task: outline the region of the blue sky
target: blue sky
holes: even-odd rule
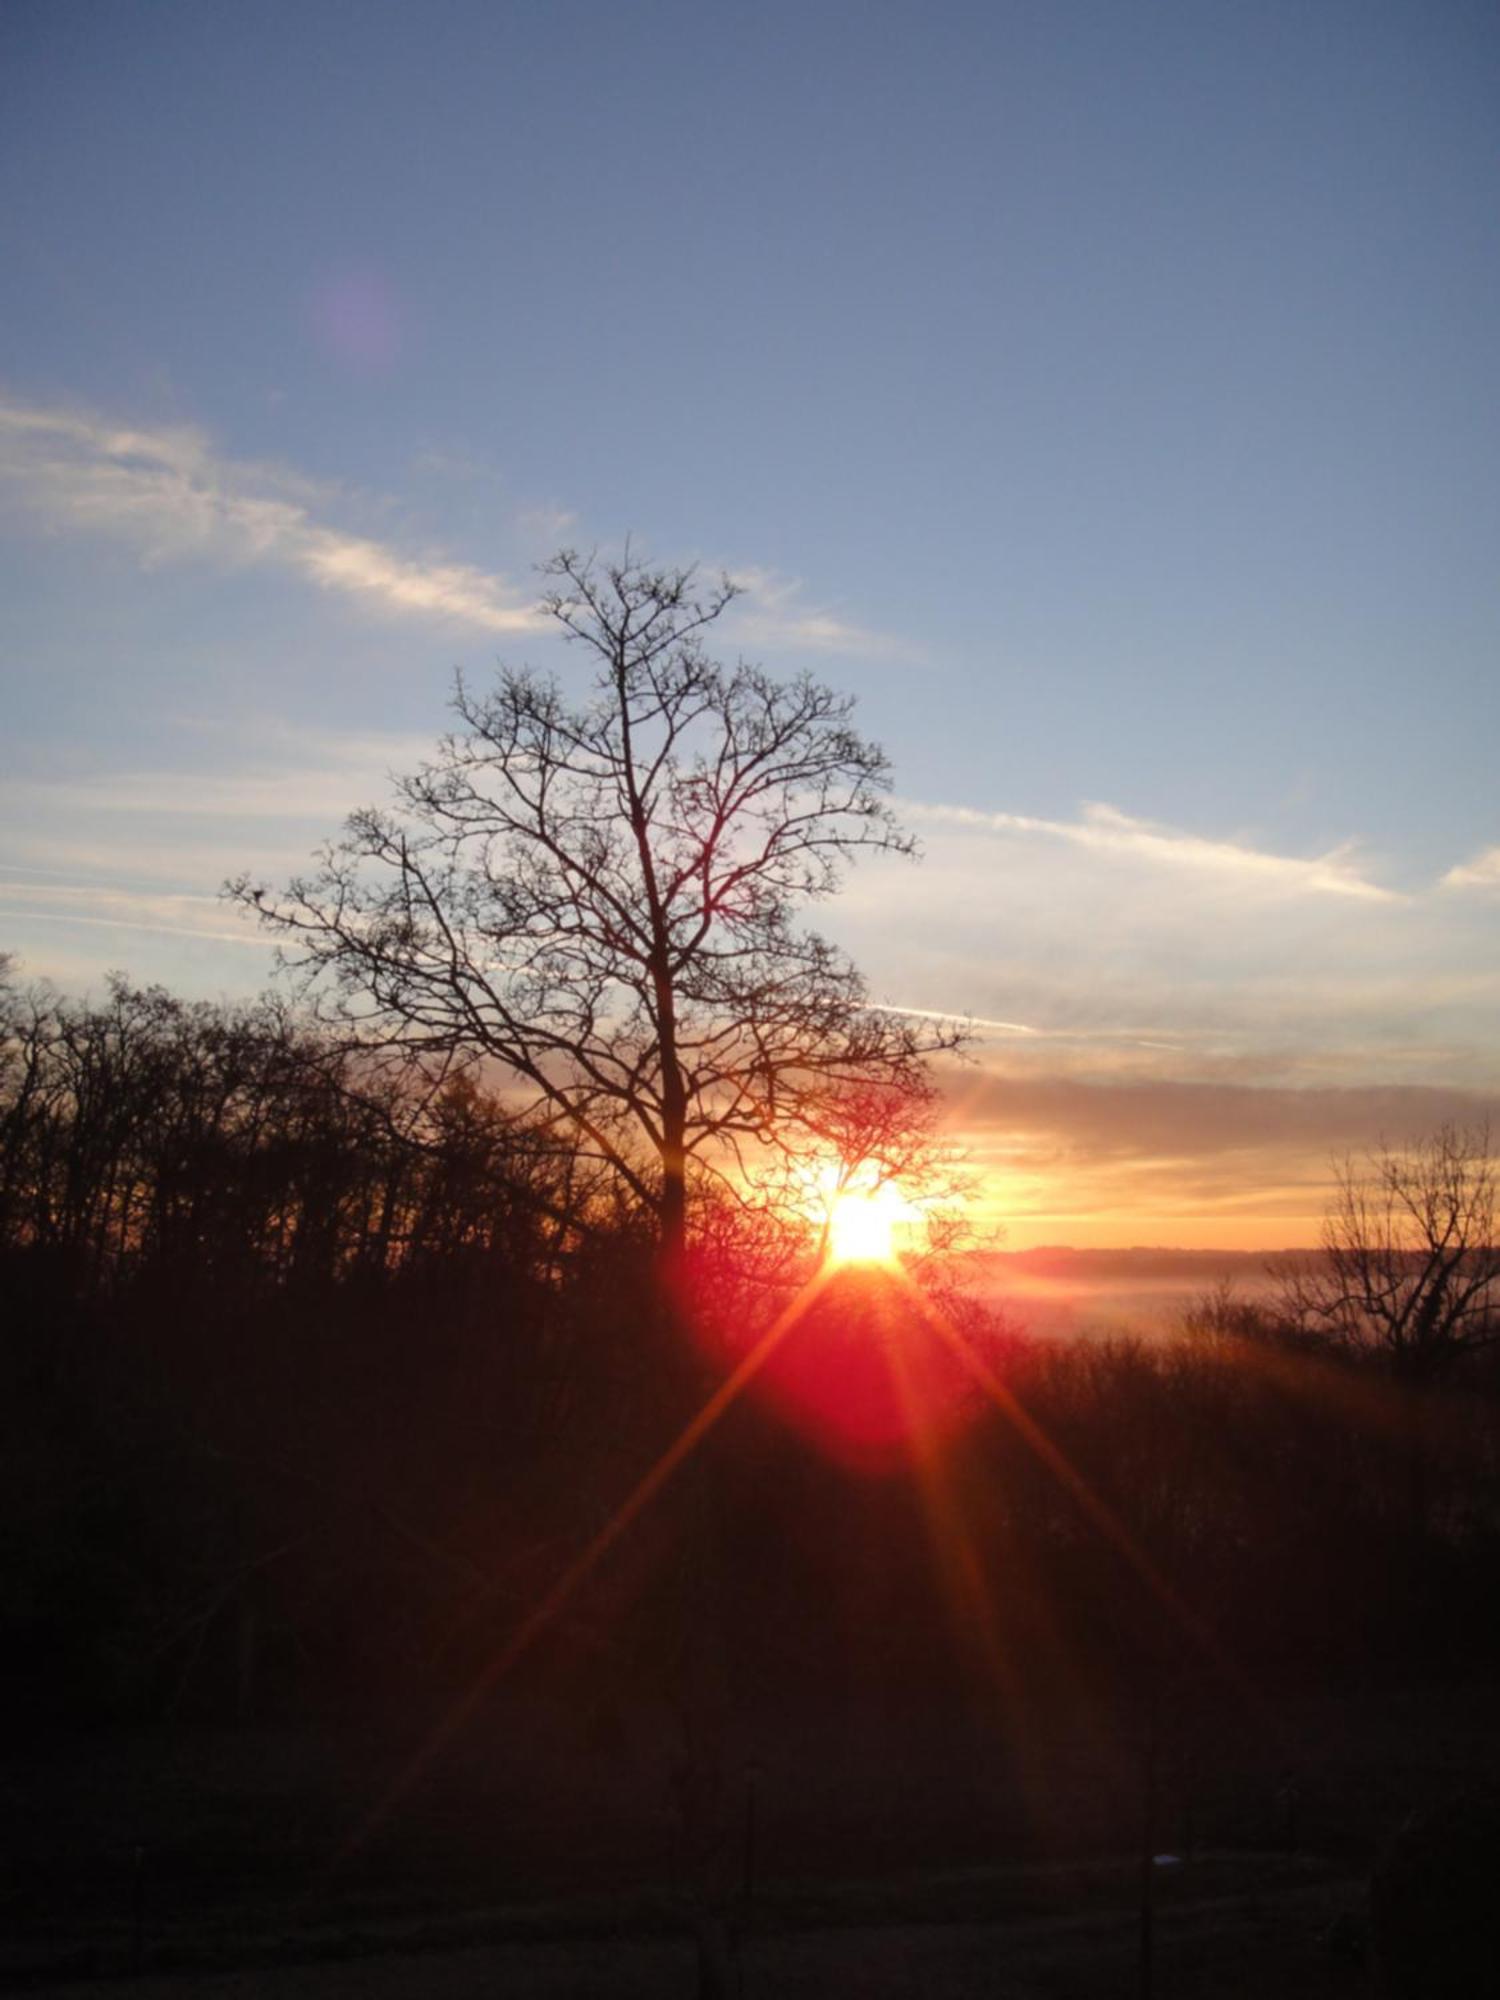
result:
[[[438,732],[452,667],[555,655],[531,614],[532,564],[563,540],[609,545],[628,529],[657,555],[726,566],[748,586],[725,644],[856,690],[928,854],[920,871],[866,873],[827,916],[888,1000],[993,1020],[964,1101],[1020,1241],[1036,1235],[1244,1240],[1305,1230],[1330,1146],[1493,1099],[1500,1076],[1500,821],[1495,770],[1500,609],[1500,24],[1480,5],[1298,5],[180,5],[11,3],[0,17],[0,655],[5,677],[0,925],[29,970],[78,988],[113,966],[205,993],[259,985],[267,959],[213,898],[232,869],[284,873]],[[1249,1135],[1225,1162],[1226,1088]]]

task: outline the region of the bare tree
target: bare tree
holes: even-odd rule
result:
[[[888,806],[889,760],[851,727],[852,702],[804,674],[789,680],[709,658],[702,637],[735,595],[728,578],[706,589],[691,569],[656,569],[631,559],[612,564],[564,551],[547,568],[546,613],[592,660],[590,697],[570,701],[553,677],[507,668],[485,695],[459,682],[453,706],[462,726],[418,773],[399,781],[395,810],[357,812],[314,874],[278,897],[240,880],[230,892],[255,909],[360,1036],[462,1060],[490,1059],[521,1085],[539,1121],[565,1131],[584,1154],[605,1163],[653,1218],[664,1252],[682,1248],[691,1184],[739,1185],[770,1158],[827,1143],[834,1104],[872,1089],[925,1101],[924,1057],[959,1042],[955,1029],[872,1008],[858,970],[797,916],[839,886],[843,864],[862,851],[912,853]]]
[[[1361,1160],[1346,1158],[1337,1166],[1335,1197],[1324,1219],[1321,1261],[1293,1275],[1287,1300],[1299,1325],[1357,1347],[1382,1351],[1400,1376],[1415,1383],[1429,1382],[1446,1370],[1459,1354],[1500,1336],[1500,1243],[1496,1239],[1497,1168],[1487,1124],[1468,1128],[1445,1124],[1428,1139],[1399,1150],[1383,1144]]]
[[[1292,1322],[1300,1329],[1385,1358],[1395,1379],[1400,1438],[1405,1460],[1406,1514],[1414,1587],[1421,1584],[1422,1550],[1433,1510],[1433,1390],[1459,1357],[1500,1337],[1500,1243],[1496,1239],[1496,1165],[1487,1124],[1464,1128],[1446,1123],[1427,1139],[1399,1151],[1384,1144],[1358,1162],[1346,1158],[1337,1169],[1335,1198],[1324,1220],[1322,1260],[1291,1276],[1284,1299]]]

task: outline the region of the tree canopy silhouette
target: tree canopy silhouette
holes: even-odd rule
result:
[[[834,893],[846,862],[863,851],[913,853],[888,804],[889,759],[851,726],[853,702],[804,673],[784,681],[745,661],[728,667],[708,655],[703,638],[736,594],[727,577],[706,588],[692,569],[650,567],[627,552],[607,565],[565,550],[546,566],[545,613],[591,657],[591,690],[576,701],[549,675],[508,667],[482,695],[459,680],[453,705],[461,726],[417,773],[399,780],[394,808],[356,812],[313,874],[276,896],[241,879],[230,892],[255,909],[351,1028],[364,1037],[457,1061],[490,1059],[520,1085],[534,1115],[612,1171],[651,1217],[668,1255],[683,1246],[690,1186],[715,1184],[742,1193],[762,1166],[831,1145],[852,1100],[924,1107],[931,1097],[924,1058],[959,1041],[955,1029],[872,1007],[863,978],[844,954],[798,921],[803,908]]]
[[[1335,1197],[1324,1219],[1321,1261],[1293,1275],[1288,1302],[1297,1323],[1349,1344],[1382,1352],[1399,1375],[1418,1382],[1434,1380],[1462,1355],[1500,1336],[1500,1243],[1496,1236],[1496,1163],[1488,1127],[1444,1125],[1426,1139],[1400,1150],[1383,1143],[1363,1160],[1337,1162]]]

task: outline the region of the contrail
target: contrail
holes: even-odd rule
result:
[[[1132,1046],[1175,1052],[1183,1046],[1180,1042],[1146,1038],[1134,1030],[1121,1028],[1084,1030],[1043,1029],[1029,1024],[953,1011],[881,1003],[873,1010],[893,1015],[954,1023],[958,1025],[993,1030],[1022,1037],[1067,1042],[1123,1041]]]

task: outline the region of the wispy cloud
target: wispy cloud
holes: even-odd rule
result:
[[[85,960],[94,978],[110,965],[150,960],[150,951],[109,933],[145,933],[195,944],[266,945],[216,895],[220,882],[243,871],[273,882],[295,873],[352,809],[388,796],[387,772],[413,768],[432,747],[426,738],[378,732],[349,735],[240,721],[232,727],[183,724],[191,739],[193,765],[88,772],[18,781],[6,787],[0,818],[0,919],[7,940],[34,969],[72,978]],[[262,974],[235,952],[211,974],[197,967],[192,975],[235,988]],[[72,931],[75,942],[59,951],[57,940]]]
[[[265,956],[268,942],[247,923],[238,923],[235,910],[214,896],[134,890],[106,883],[51,881],[44,884],[0,879],[0,920],[12,924],[47,923],[134,931],[255,948]]]
[[[1078,1075],[1231,1076],[1267,1083],[1374,1078],[1490,1085],[1500,1076],[1491,1029],[1500,983],[1491,936],[1458,894],[1394,891],[1364,871],[1348,847],[1307,858],[1242,839],[1218,839],[1103,808],[1057,817],[917,804],[902,814],[924,836],[922,865],[876,860],[854,871],[826,921],[884,999],[975,1024],[979,1040],[1014,1064]]]
[[[874,1011],[899,1017],[936,1021],[977,1029],[982,1029],[1016,1037],[1034,1037],[1042,1035],[1044,1031],[1028,1024],[1007,1020],[984,1018],[938,1009],[882,1003]]]
[[[216,451],[205,433],[190,427],[141,428],[115,425],[89,412],[35,408],[0,399],[0,485],[10,488],[20,505],[56,531],[96,534],[125,542],[148,563],[203,561],[276,566],[381,613],[430,617],[490,631],[513,632],[536,628],[540,615],[514,586],[494,573],[429,552],[412,552],[332,524],[325,516],[340,503],[337,489],[308,480],[287,468],[234,460]]]
[[[1329,895],[1390,904],[1404,900],[1398,893],[1369,879],[1357,869],[1352,843],[1315,857],[1284,856],[1238,842],[1213,839],[1128,815],[1105,803],[1085,803],[1078,819],[1064,821],[1000,811],[983,811],[961,806],[907,802],[903,809],[911,818],[1002,835],[1035,836],[1061,841],[1101,854],[1136,859],[1232,881],[1242,889],[1277,895]]]
[[[994,1036],[1055,1042],[1082,1042],[1090,1045],[1118,1041],[1140,1048],[1176,1051],[1181,1043],[1150,1039],[1137,1029],[1094,1027],[1082,1032],[1059,1028],[1045,1028],[1017,1021],[931,1008],[882,1003],[874,1011],[900,1017],[944,1022],[971,1032],[978,1039],[989,1039]]]
[[[18,781],[9,788],[10,802],[28,817],[76,825],[81,815],[108,814],[143,819],[194,817],[226,824],[244,820],[270,820],[285,823],[314,822],[330,830],[356,806],[382,801],[388,790],[387,773],[412,770],[433,752],[433,739],[415,734],[364,732],[346,735],[281,726],[250,733],[241,726],[233,742],[220,742],[219,754],[233,760],[212,767],[105,771],[83,776]],[[224,732],[209,731],[210,741]]]
[[[809,602],[804,582],[755,565],[732,568],[729,575],[741,594],[729,624],[735,636],[751,646],[784,647],[832,655],[890,656],[906,650],[895,640],[841,618],[827,608]]]
[[[579,517],[576,512],[560,506],[541,505],[523,509],[515,517],[517,528],[532,542],[553,550],[578,527]]]
[[[1095,1156],[1173,1158],[1283,1148],[1305,1151],[1326,1166],[1330,1154],[1370,1147],[1385,1139],[1399,1145],[1424,1136],[1445,1121],[1472,1125],[1492,1120],[1500,1109],[1500,1096],[1482,1090],[1383,1083],[1292,1088],[1167,1079],[1086,1080],[1059,1074],[991,1070],[962,1094],[965,1126],[992,1141],[1083,1151]]]
[[[1453,867],[1441,879],[1439,887],[1450,890],[1467,890],[1500,891],[1500,846],[1493,846],[1482,851],[1467,862]]]
[[[950,1127],[974,1163],[985,1172],[989,1203],[1014,1242],[1186,1243],[1227,1248],[1314,1243],[1331,1189],[1334,1159],[1388,1142],[1398,1145],[1426,1136],[1444,1120],[1472,1124],[1495,1118],[1500,1100],[1493,1090],[1367,1082],[1348,1087],[1260,1087],[1167,1077],[1106,1079],[1043,1071],[1019,1072],[1008,1058],[998,1058],[987,1074],[969,1077],[949,1093]]]

